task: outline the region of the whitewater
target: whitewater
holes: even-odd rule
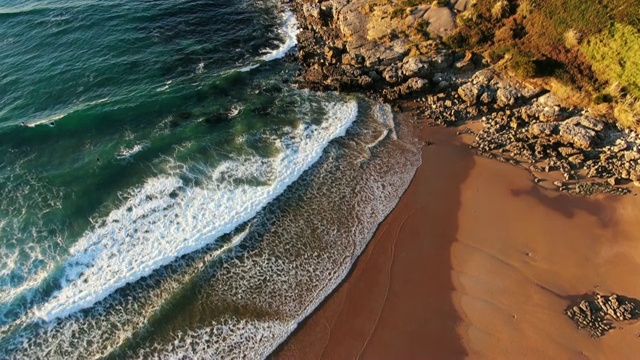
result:
[[[279,195],[321,156],[324,149],[330,141],[337,137],[342,136],[355,119],[358,107],[354,100],[345,104],[327,104],[327,115],[320,126],[306,125],[290,130],[286,136],[275,140],[279,155],[271,159],[255,157],[221,163],[213,170],[202,186],[187,187],[181,177],[193,177],[188,172],[148,179],[142,188],[132,191],[127,202],[120,208],[114,211],[93,230],[83,236],[70,251],[71,257],[66,261],[63,288],[56,293],[51,300],[35,312],[37,316],[47,321],[70,314],[93,305],[124,285],[137,280],[178,257],[199,249],[254,217],[260,209]],[[252,180],[266,185],[254,185],[242,184]],[[181,168],[180,164],[173,164],[174,168]]]
[[[298,24],[292,12],[266,0],[171,0],[151,5],[147,2],[72,0],[23,1],[11,0],[2,8],[0,34],[8,39],[0,65],[11,69],[11,76],[0,78],[0,84],[10,91],[0,101],[0,151],[6,154],[0,165],[0,222],[0,326],[0,358],[265,358],[344,278],[380,223],[396,204],[420,162],[419,146],[388,106],[337,93],[318,94],[291,86],[297,66],[284,58],[295,49]]]

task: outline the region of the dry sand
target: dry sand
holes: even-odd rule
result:
[[[624,323],[602,338],[592,340],[586,332],[578,330],[562,311],[581,294],[597,291],[640,298],[640,196],[600,196],[582,198],[545,190],[533,184],[527,172],[511,165],[475,156],[453,129],[423,129],[421,136],[436,143],[423,149],[423,164],[396,208],[382,224],[346,280],[300,327],[273,355],[273,359],[455,359],[459,358],[526,359],[552,358],[557,359],[640,359],[640,323]]]

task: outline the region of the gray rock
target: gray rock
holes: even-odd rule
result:
[[[564,113],[559,109],[555,107],[548,107],[548,106],[538,113],[538,117],[541,121],[548,122],[553,122],[562,121],[566,119],[566,117]]]
[[[538,122],[540,123],[535,123],[530,125],[529,133],[535,136],[549,136],[553,135],[558,131],[560,124],[555,122],[549,123],[542,123]]]
[[[429,73],[428,64],[422,59],[414,57],[408,57],[403,60],[402,68],[401,71],[403,76],[407,78],[418,77],[426,77]]]
[[[577,116],[569,119],[566,122],[573,125],[581,125],[587,128],[598,132],[604,130],[604,124],[600,121],[593,118],[582,116]]]
[[[564,143],[572,144],[578,148],[586,150],[591,149],[593,140],[596,134],[593,130],[582,127],[565,122],[559,126],[559,135]]]
[[[510,106],[514,105],[521,96],[520,92],[514,89],[510,88],[499,88],[496,95],[497,101],[498,106]]]
[[[448,7],[437,7],[433,6],[426,12],[423,19],[429,22],[428,30],[429,33],[438,35],[443,37],[453,32],[456,28],[456,16],[454,12]]]
[[[469,82],[463,85],[458,89],[458,93],[463,100],[470,104],[475,104],[478,100],[482,92],[482,88],[478,85],[474,85],[474,84]]]
[[[472,82],[476,84],[481,84],[486,85],[488,86],[495,77],[495,75],[493,71],[489,69],[484,69],[475,73],[472,77]]]
[[[415,77],[410,79],[404,84],[400,88],[400,92],[405,95],[412,93],[425,91],[429,85],[428,81],[421,78]]]

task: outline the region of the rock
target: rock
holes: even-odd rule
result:
[[[566,120],[566,123],[573,125],[582,125],[582,126],[595,131],[602,131],[604,128],[604,124],[598,120],[588,117],[580,116],[576,116]]]
[[[421,92],[427,89],[429,84],[427,80],[420,78],[415,77],[410,79],[404,84],[400,87],[400,91],[403,95],[407,95],[411,93]]]
[[[363,75],[358,78],[358,85],[361,87],[366,89],[369,88],[373,87],[374,83],[374,81],[371,77],[366,75]]]
[[[461,98],[469,104],[474,104],[477,102],[480,95],[482,91],[481,87],[472,83],[467,83],[463,85],[458,89],[458,93]]]
[[[550,122],[556,122],[565,120],[566,118],[565,114],[558,108],[556,107],[545,107],[543,110],[538,113],[538,117],[541,121]]]
[[[495,78],[495,75],[493,71],[489,69],[482,69],[484,70],[477,71],[472,77],[472,82],[476,84],[490,85],[491,81]]]
[[[467,61],[463,60],[456,63],[455,63],[454,67],[454,71],[458,74],[465,73],[471,71],[475,68],[475,66],[472,61]]]
[[[306,17],[320,18],[320,14],[321,9],[320,4],[314,3],[305,3],[303,6],[303,12]]]
[[[451,66],[453,62],[453,58],[450,53],[446,52],[438,54],[430,59],[431,63],[431,64],[436,71],[444,71],[448,70]]]
[[[559,135],[564,143],[572,144],[578,148],[586,150],[591,149],[593,140],[596,134],[593,130],[578,126],[565,122],[559,126]]]
[[[626,298],[621,297],[615,294],[606,296],[596,293],[593,299],[588,298],[581,300],[579,304],[569,306],[564,313],[581,329],[587,330],[591,337],[597,338],[603,336],[615,327],[608,321],[608,317],[615,321],[626,321],[638,318],[638,310],[633,302]]]
[[[581,151],[571,147],[561,147],[557,150],[566,158],[568,158],[574,155],[576,155],[580,153],[580,152]]]
[[[625,140],[621,139],[617,139],[615,145],[611,147],[611,151],[617,153],[625,150],[628,148],[628,144]]]
[[[560,106],[561,104],[560,100],[555,96],[550,93],[546,93],[548,94],[543,95],[538,98],[537,99],[537,103],[543,106],[548,107]]]
[[[387,82],[391,84],[395,84],[399,82],[400,80],[400,76],[398,73],[398,68],[394,66],[390,66],[385,69],[382,75],[382,76]]]
[[[568,159],[569,162],[579,167],[581,167],[584,161],[584,155],[580,154],[578,154],[576,155],[570,156]]]
[[[634,151],[626,151],[628,152],[624,152],[624,157],[625,161],[629,162],[633,161],[640,160],[640,154]]]
[[[488,104],[492,103],[495,99],[495,95],[492,92],[488,91],[484,91],[480,97],[480,102],[484,104]]]
[[[559,123],[535,123],[530,125],[529,131],[531,135],[538,136],[550,136],[554,134],[558,131],[559,127]]]
[[[444,37],[453,32],[456,28],[456,16],[454,12],[446,6],[440,7],[432,6],[424,15],[423,19],[429,22],[427,30],[430,34],[435,34]]]
[[[426,62],[419,58],[413,57],[408,57],[403,60],[402,68],[401,71],[403,76],[407,78],[418,77],[425,77],[429,74],[429,70],[428,65]]]
[[[498,106],[511,106],[515,104],[520,97],[520,94],[516,89],[499,88],[496,95],[497,101]]]
[[[387,45],[378,43],[370,42],[365,43],[365,44],[357,49],[357,52],[365,57],[365,64],[367,67],[382,66],[389,66],[397,63],[405,57],[408,52],[405,41],[402,39],[398,39]]]
[[[473,3],[473,0],[453,0],[451,2],[457,12],[460,13],[464,12],[470,8]]]
[[[615,186],[619,184],[620,179],[617,177],[614,176],[607,179],[607,180],[610,185]]]

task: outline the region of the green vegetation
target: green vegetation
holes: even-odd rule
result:
[[[509,69],[513,72],[518,76],[522,78],[530,78],[535,77],[538,73],[537,67],[534,62],[534,58],[532,54],[528,53],[524,53],[519,51],[516,51],[512,53],[511,59],[509,63]]]
[[[590,94],[595,102],[620,102],[627,94],[640,100],[640,0],[485,0],[474,2],[469,10],[458,16],[458,30],[444,39],[448,45],[459,51],[470,50],[484,54],[490,62],[496,63],[504,60],[511,71],[522,77],[540,76],[551,77],[565,85]],[[613,86],[621,90],[610,97],[595,96]],[[632,110],[619,111],[627,114],[637,110],[634,106]]]
[[[610,83],[617,83],[626,88],[631,95],[640,98],[640,31],[629,25],[615,24],[613,28],[608,31],[585,40],[580,49],[592,65],[598,75]]]

